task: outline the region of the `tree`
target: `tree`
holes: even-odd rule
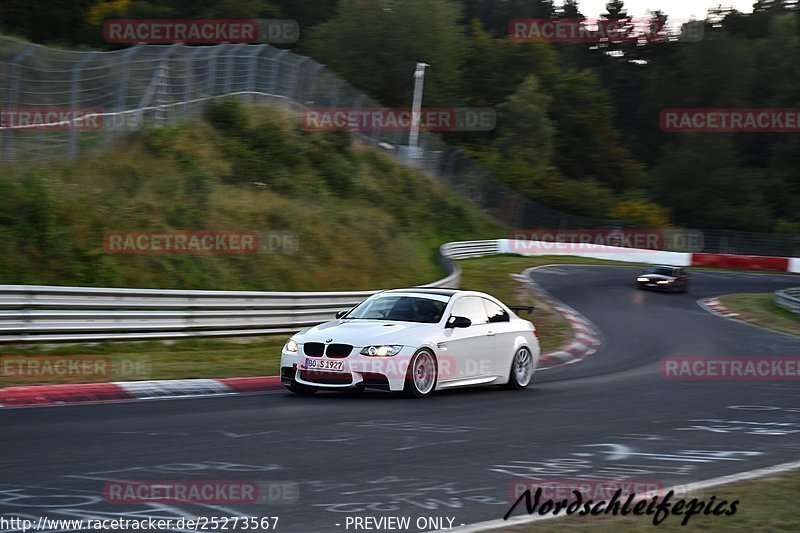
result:
[[[476,19],[482,22],[487,31],[496,36],[507,35],[510,22],[515,19],[538,18],[551,18],[555,16],[556,10],[553,0],[462,0],[464,5],[464,13],[466,21],[469,24]]]
[[[431,65],[426,74],[424,99],[428,105],[452,104],[457,91],[459,76],[458,71],[466,43],[463,30],[459,23],[461,12],[457,3],[450,0],[408,0],[401,2],[386,0],[341,0],[338,13],[334,18],[310,30],[308,49],[314,58],[327,65],[355,86],[377,98],[382,104],[408,107],[411,103],[414,67],[417,62],[425,62]]]
[[[572,19],[576,19],[585,20],[585,16],[581,12],[578,4],[578,0],[565,0],[561,7],[557,11],[557,16],[561,18]]]
[[[462,83],[461,95],[467,104],[474,106],[497,106],[513,93],[527,76],[534,74],[541,80],[551,80],[557,72],[556,57],[553,47],[546,43],[537,43],[519,42],[503,38],[495,38],[483,28],[480,21],[474,20],[469,35],[469,41],[463,63],[460,70]]]
[[[519,160],[529,165],[535,174],[542,174],[550,165],[553,149],[555,128],[547,113],[553,98],[542,92],[539,81],[536,76],[530,74],[505,102],[498,107],[499,123],[499,133],[493,147],[505,158]]]
[[[640,170],[628,151],[619,145],[620,135],[613,125],[614,111],[608,94],[602,87],[596,74],[589,71],[569,71],[558,75],[554,89],[551,116],[557,128],[554,156],[554,165],[570,179],[596,178],[600,183],[620,192],[636,184]]]
[[[84,14],[94,0],[3,0],[0,10],[0,29],[7,34],[19,35],[37,43],[59,43],[74,44],[78,43],[84,26]]]

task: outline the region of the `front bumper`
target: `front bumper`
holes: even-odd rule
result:
[[[675,290],[676,286],[675,282],[664,284],[659,284],[655,281],[644,282],[642,281],[637,281],[637,286],[640,288],[650,290]]]
[[[360,347],[353,349],[353,354],[345,358],[309,357],[300,353],[281,352],[281,380],[284,385],[289,385],[293,382],[309,386],[333,390],[372,388],[397,392],[404,390],[407,369],[416,350],[411,347],[404,347],[399,354],[389,357],[372,357],[359,355]],[[305,367],[306,358],[317,360],[344,362],[342,371],[320,370],[310,370]]]

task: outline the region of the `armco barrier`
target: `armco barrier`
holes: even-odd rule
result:
[[[789,258],[753,256],[742,256],[723,254],[693,254],[692,259],[691,266],[705,266],[721,268],[725,268],[749,270],[765,270],[780,271],[784,272],[789,271]]]
[[[331,319],[337,311],[345,310],[378,291],[325,292],[199,291],[10,285],[0,285],[0,343],[51,342],[82,342],[171,339],[189,337],[243,336],[290,333]],[[710,256],[594,245],[560,243],[556,250],[553,243],[502,239],[447,243],[440,248],[439,257],[450,275],[425,287],[459,287],[461,270],[452,260],[504,253],[524,255],[570,255],[628,262],[685,266],[711,261]],[[769,267],[786,269],[799,266],[797,259],[747,257],[738,262],[734,256],[712,256],[731,268],[756,269]]]
[[[0,285],[0,343],[49,342],[77,342],[169,339],[187,337],[243,336],[290,333],[331,319],[336,312],[350,308],[377,291],[333,292],[200,291],[42,286]],[[497,253],[497,241],[450,242],[440,248],[440,258],[450,275],[425,287],[459,287],[461,270],[451,260]]]
[[[800,314],[800,288],[795,288],[791,289],[781,290],[775,292],[774,300],[777,305],[795,313]]]

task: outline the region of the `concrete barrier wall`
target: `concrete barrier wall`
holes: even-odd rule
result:
[[[571,243],[563,243],[523,240],[501,239],[498,246],[500,253],[518,254],[525,256],[534,256],[563,255],[624,262],[654,264],[661,264],[679,266],[691,266],[693,253],[686,253],[651,250],[646,250],[589,244]]]

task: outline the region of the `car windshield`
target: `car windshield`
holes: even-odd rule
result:
[[[429,323],[436,323],[441,320],[448,298],[391,294],[373,296],[360,304],[343,318],[349,319],[384,320]]]
[[[669,276],[674,276],[674,269],[667,267],[654,267],[647,270],[646,274],[653,274]]]

